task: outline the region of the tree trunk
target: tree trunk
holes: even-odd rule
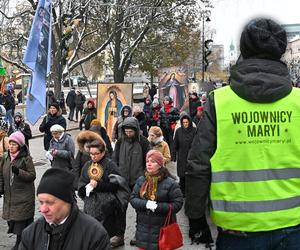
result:
[[[150,72],[150,86],[152,86],[154,81],[154,72],[152,69]]]
[[[114,82],[117,83],[123,83],[124,81],[125,75],[123,71],[123,70],[114,69]]]

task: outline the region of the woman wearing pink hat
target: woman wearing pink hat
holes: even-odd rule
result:
[[[183,196],[178,184],[174,179],[170,177],[170,174],[167,168],[163,167],[164,161],[163,155],[158,150],[151,150],[147,153],[146,160],[146,167],[145,176],[141,176],[137,181],[130,198],[130,202],[137,214],[136,239],[136,244],[140,249],[155,250],[159,250],[158,243],[160,228],[164,226],[166,216],[169,210],[170,204],[172,208],[172,216],[174,220],[178,211],[180,210],[183,204]]]
[[[13,249],[18,249],[18,247],[23,229],[33,222],[35,203],[35,192],[34,181],[36,177],[36,174],[33,162],[26,145],[25,144],[25,136],[19,131],[12,133],[9,137],[9,151],[4,153],[3,158],[0,164],[0,194],[4,196],[3,209],[3,213],[2,215],[3,219],[7,221],[9,229],[8,228],[8,233],[12,233],[17,235],[16,243]]]

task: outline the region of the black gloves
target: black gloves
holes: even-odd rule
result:
[[[17,175],[19,175],[19,168],[14,165],[12,165],[12,172]]]
[[[212,238],[210,230],[206,220],[205,214],[204,216],[198,219],[193,219],[189,218],[189,225],[190,227],[189,232],[189,236],[191,239],[191,244],[195,243],[198,244],[200,243],[205,244],[208,246],[212,243],[214,242]]]

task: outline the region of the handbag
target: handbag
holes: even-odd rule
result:
[[[171,222],[172,210],[172,206],[173,205],[169,204],[169,209],[164,225],[160,230],[159,241],[159,249],[162,250],[170,250],[179,248],[184,245],[183,244],[183,239],[182,234],[179,227],[177,223],[173,222],[174,223]]]
[[[89,197],[85,197],[84,200],[84,205],[83,212],[95,218],[99,221],[102,222],[109,216],[114,213],[116,208],[118,207],[118,203],[117,199],[113,193],[107,192],[92,192]]]

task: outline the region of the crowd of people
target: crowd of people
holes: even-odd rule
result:
[[[150,96],[145,97],[143,109],[138,105],[124,105],[114,126],[112,138],[107,135],[106,129],[96,117],[96,109],[93,101],[81,99],[81,93],[72,89],[67,96],[67,105],[69,109],[68,120],[73,121],[74,114],[78,122],[75,108],[80,113],[79,124],[80,131],[74,143],[72,136],[66,132],[67,120],[62,114],[62,106],[52,98],[48,105],[48,112],[44,117],[39,127],[39,131],[44,133],[44,148],[46,158],[50,161],[51,169],[45,173],[37,189],[37,194],[43,219],[39,220],[32,224],[35,207],[34,188],[35,172],[30,154],[28,140],[32,137],[30,126],[25,122],[21,113],[17,112],[11,125],[6,124],[5,119],[1,119],[3,132],[2,141],[2,158],[3,164],[0,164],[0,184],[3,188],[0,193],[4,195],[4,208],[3,219],[7,220],[9,232],[17,235],[14,249],[30,249],[40,245],[37,241],[38,237],[48,234],[52,237],[50,246],[54,249],[59,249],[63,246],[73,246],[68,242],[62,244],[57,233],[62,231],[66,241],[74,238],[66,236],[65,228],[57,232],[52,228],[53,224],[61,225],[60,219],[66,219],[66,227],[70,227],[74,222],[69,221],[69,216],[73,218],[73,214],[81,214],[76,205],[75,190],[84,203],[83,213],[87,214],[95,218],[104,227],[99,231],[108,233],[102,237],[109,241],[95,249],[115,248],[125,244],[124,237],[126,229],[126,215],[129,202],[137,212],[137,227],[135,237],[130,241],[130,245],[136,245],[141,249],[158,249],[159,230],[163,226],[169,208],[168,204],[172,205],[172,217],[176,219],[176,213],[182,208],[184,195],[184,177],[180,174],[180,182],[177,181],[177,177],[168,171],[167,164],[176,159],[182,162],[186,162],[187,152],[183,153],[191,143],[190,126],[195,130],[191,117],[185,111],[180,115],[179,111],[172,106],[172,98],[165,96],[161,105],[158,97],[153,97],[153,103]],[[59,193],[60,187],[46,187],[47,182],[61,184],[59,178],[67,173],[70,175],[63,187],[73,194]],[[55,208],[60,204],[65,210],[61,218],[57,218]],[[87,104],[78,108],[75,103],[76,96]],[[200,100],[193,108],[194,118],[197,113],[197,108],[202,107]],[[178,173],[184,173],[186,165],[178,164]],[[75,142],[80,149],[75,155]],[[21,206],[26,208],[25,212],[20,213]],[[14,189],[22,188],[17,195]],[[74,106],[70,101],[74,96]],[[55,203],[51,209],[50,202]],[[45,230],[41,225],[47,225]],[[68,219],[62,218],[67,214]],[[34,234],[32,230],[39,230]],[[59,176],[54,180],[55,175]]]
[[[66,119],[61,115],[59,105],[55,102],[49,103],[49,109],[40,126],[40,131],[45,133],[44,148],[51,165],[42,177],[36,191],[42,217],[34,222],[35,198],[34,182],[36,174],[27,144],[31,136],[20,114],[16,113],[13,121],[9,122],[11,133],[8,137],[8,127],[5,120],[0,120],[0,194],[4,196],[2,217],[8,222],[8,232],[17,235],[15,249],[67,249],[108,249],[123,246],[126,227],[126,215],[129,202],[136,212],[136,226],[135,237],[129,242],[142,250],[159,250],[160,229],[165,225],[167,214],[171,213],[172,221],[176,221],[176,214],[184,206],[189,222],[189,233],[192,243],[201,243],[210,248],[213,241],[206,217],[207,208],[210,207],[210,215],[218,230],[216,250],[260,249],[265,250],[300,249],[299,188],[299,175],[300,162],[298,153],[300,149],[297,139],[299,116],[299,89],[293,88],[286,65],[279,60],[287,47],[286,33],[281,26],[269,19],[260,18],[250,21],[242,32],[240,48],[242,56],[231,69],[231,85],[213,91],[207,96],[198,97],[197,93],[189,93],[189,110],[181,112],[175,107],[171,96],[165,96],[161,104],[158,98],[145,96],[144,107],[124,105],[114,126],[112,138],[108,137],[105,127],[96,119],[94,102],[89,100],[85,109],[81,105],[87,101],[78,96],[78,102],[73,105],[67,97],[67,104],[70,109],[68,119],[73,120],[74,108],[80,113],[83,127],[76,140],[79,149],[75,157],[75,144],[72,137],[66,132]],[[169,161],[177,162],[177,176],[168,171]],[[75,190],[84,204],[82,212],[76,204]],[[280,140],[268,140],[272,131]],[[255,118],[257,124],[248,129]],[[278,126],[276,133],[272,130],[272,126]],[[74,97],[81,95],[72,90]]]

